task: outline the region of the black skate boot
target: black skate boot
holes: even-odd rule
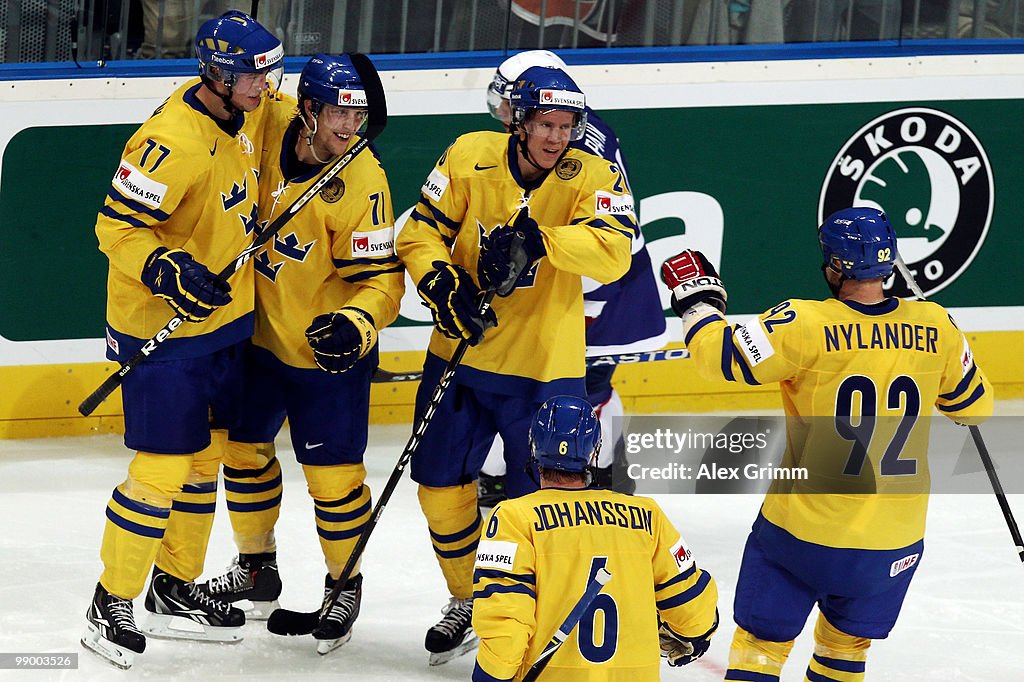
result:
[[[507,499],[505,484],[505,475],[493,476],[481,472],[478,479],[478,506],[482,509],[491,509],[501,501]]]
[[[636,482],[628,474],[629,463],[626,457],[624,440],[620,439],[614,448],[613,461],[611,465],[601,468],[595,468],[592,487],[601,489],[605,489],[632,495],[636,489]]]
[[[236,643],[242,640],[241,626],[245,624],[245,615],[241,610],[209,595],[194,582],[185,582],[155,567],[145,602],[145,609],[151,613],[143,629],[147,634],[161,638]]]
[[[255,554],[239,554],[232,562],[225,573],[201,584],[200,588],[215,599],[238,605],[245,613],[247,620],[267,620],[271,612],[280,607],[278,600],[282,591],[282,585],[279,575],[275,552]]]
[[[320,655],[325,655],[349,641],[354,623],[359,614],[362,592],[362,578],[361,574],[349,579],[339,593],[324,622],[315,629],[312,635],[318,640],[317,651]],[[325,605],[336,583],[329,573],[325,579],[325,594],[322,609]]]
[[[439,622],[428,630],[425,640],[425,647],[430,653],[429,665],[441,665],[476,648],[478,640],[471,626],[473,599],[459,599],[452,597],[447,605],[442,609],[443,617]]]
[[[87,612],[87,630],[81,639],[82,645],[93,651],[119,668],[127,670],[133,665],[135,655],[143,653],[146,647],[146,638],[135,624],[132,600],[123,599],[109,593],[98,583],[90,606]]]

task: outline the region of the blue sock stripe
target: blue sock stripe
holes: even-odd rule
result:
[[[447,559],[452,559],[462,557],[475,552],[480,542],[477,540],[462,548],[451,550],[441,550],[435,544],[433,548],[435,553],[439,557]]]
[[[729,668],[724,679],[728,681],[741,682],[779,682],[779,677],[772,674]]]
[[[478,510],[476,518],[469,526],[461,530],[451,534],[442,534],[436,533],[431,529],[429,529],[430,535],[433,540],[436,544],[448,544],[462,540],[471,535],[479,529],[481,521],[481,517]]]
[[[866,661],[856,661],[845,659],[827,658],[814,653],[813,660],[823,666],[839,671],[853,673],[864,673],[866,669]]]
[[[227,507],[229,511],[238,512],[251,512],[262,511],[279,506],[283,495],[279,494],[277,496],[263,501],[247,503],[242,503],[229,500],[226,501]]]
[[[119,515],[112,509],[108,506],[106,510],[106,518],[117,526],[131,533],[145,537],[158,539],[162,539],[165,532],[165,528],[155,528],[143,525],[129,520]]]
[[[282,486],[282,477],[279,472],[278,475],[270,480],[251,483],[246,483],[236,480],[225,478],[224,485],[225,491],[238,494],[253,494],[273,490]]]
[[[352,521],[360,518],[371,512],[371,500],[368,499],[363,505],[354,510],[346,512],[330,512],[323,509],[319,506],[319,503],[315,503],[315,515],[318,520],[330,523],[340,523]]]
[[[129,511],[152,517],[165,519],[169,517],[170,513],[170,507],[158,507],[133,500],[124,495],[119,489],[115,488],[112,493],[112,500]]]

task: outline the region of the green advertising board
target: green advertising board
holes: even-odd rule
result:
[[[1013,273],[1021,255],[1014,195],[1024,183],[1017,128],[1024,102],[1008,99],[640,109],[601,112],[620,135],[646,238],[655,261],[688,244],[703,245],[718,259],[730,293],[730,313],[755,314],[786,297],[819,298],[826,294],[819,270],[815,228],[823,214],[853,203],[872,202],[887,211],[896,226],[905,257],[931,296],[947,307],[1024,306],[1024,286],[993,273]],[[100,338],[103,334],[106,260],[97,249],[93,226],[124,143],[136,125],[31,126],[14,135],[3,154],[0,193],[0,336],[13,341]],[[421,184],[438,156],[460,132],[493,128],[494,121],[483,114],[394,116],[377,144],[392,185],[396,216],[415,204]],[[898,282],[892,293],[905,294]]]

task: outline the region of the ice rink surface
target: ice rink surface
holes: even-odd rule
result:
[[[149,639],[147,651],[129,672],[119,671],[79,645],[86,609],[101,570],[98,552],[110,490],[124,479],[131,456],[117,436],[79,438],[0,441],[0,652],[79,653],[77,671],[0,671],[1,679],[196,679],[232,678],[249,680],[324,679],[387,681],[469,679],[474,659],[471,654],[434,669],[427,666],[423,640],[426,629],[438,620],[447,596],[415,495],[415,485],[406,477],[398,487],[370,541],[363,563],[364,593],[362,608],[351,642],[324,658],[317,655],[312,637],[283,638],[267,633],[263,623],[247,623],[243,643],[227,645]],[[1024,679],[1024,567],[1018,559],[993,495],[934,495],[931,502],[925,553],[896,627],[887,640],[874,642],[868,659],[867,680],[1012,682]],[[670,669],[663,662],[663,680],[721,680],[732,634],[731,605],[742,546],[760,503],[760,495],[671,495],[657,499],[687,540],[699,565],[711,571],[719,583],[722,626],[707,656],[684,669]],[[284,587],[281,605],[302,611],[319,607],[325,571],[313,523],[313,508],[285,433],[277,441],[286,485],[277,532],[279,564]],[[409,426],[372,427],[366,462],[374,498],[390,474],[409,435]],[[236,554],[221,496],[204,576],[218,575]],[[801,680],[812,649],[813,613],[783,672],[782,680]],[[1019,521],[1024,523],[1024,495],[1008,496]],[[1002,414],[1022,414],[1023,401],[1000,403]],[[146,618],[141,597],[135,601],[138,620]]]

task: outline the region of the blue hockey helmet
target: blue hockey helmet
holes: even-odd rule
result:
[[[562,59],[552,52],[545,50],[529,50],[513,55],[500,64],[496,70],[488,87],[486,99],[490,115],[499,120],[503,120],[500,110],[503,101],[508,102],[514,82],[530,67],[539,66],[551,67],[565,70],[566,65]]]
[[[249,15],[237,10],[231,10],[204,23],[198,30],[195,45],[196,55],[198,59],[200,76],[232,87],[239,74],[254,73],[268,73],[268,79],[274,87],[279,86],[283,72],[283,49],[281,41]]]
[[[823,266],[841,274],[844,278],[858,280],[888,277],[892,273],[897,255],[896,235],[889,221],[883,212],[873,208],[855,207],[840,210],[828,217],[818,230],[818,236],[823,258]]]
[[[307,63],[300,74],[297,93],[300,103],[305,99],[313,100],[313,114],[318,113],[321,105],[328,104],[341,107],[367,108],[367,100],[364,86],[348,54],[334,55],[316,54]]]
[[[573,112],[575,116],[571,137],[573,141],[581,139],[585,131],[587,117],[585,95],[572,79],[561,69],[544,66],[534,66],[525,70],[514,83],[509,97],[512,116],[511,123],[513,127],[520,126],[526,122],[530,110],[544,111],[561,110]]]
[[[569,472],[585,472],[595,465],[601,442],[601,427],[592,407],[586,400],[572,396],[556,396],[546,401],[537,412],[530,427],[529,438],[532,457],[540,467]]]

